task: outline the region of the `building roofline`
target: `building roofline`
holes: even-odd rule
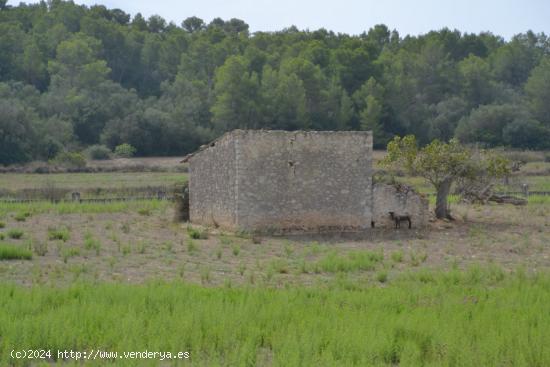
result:
[[[297,130],[293,131],[281,130],[254,129],[253,129],[236,129],[225,133],[219,137],[206,144],[202,145],[194,152],[187,154],[179,163],[186,163],[192,158],[196,155],[210,148],[215,146],[217,142],[229,135],[234,135],[240,133],[261,133],[259,132],[268,133],[285,133],[289,134],[310,133],[321,133],[344,134],[368,134],[372,135],[372,131],[339,131],[317,130]]]

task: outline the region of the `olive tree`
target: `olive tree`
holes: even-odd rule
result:
[[[503,157],[491,152],[470,149],[453,139],[446,143],[438,140],[434,140],[426,146],[419,148],[416,139],[412,134],[402,138],[397,136],[387,144],[387,155],[382,162],[383,166],[404,169],[408,174],[420,176],[427,180],[436,190],[436,201],[435,214],[437,218],[445,218],[452,219],[448,205],[448,197],[453,183],[459,179],[466,179],[474,182],[478,179],[489,177],[495,178],[500,177],[508,173],[508,161]]]

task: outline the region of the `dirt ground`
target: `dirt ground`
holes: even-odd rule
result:
[[[454,267],[466,268],[471,265],[491,263],[499,265],[507,271],[521,266],[532,272],[550,269],[550,206],[546,204],[535,204],[522,207],[494,205],[473,207],[454,204],[453,213],[457,220],[453,222],[432,221],[428,228],[377,229],[364,233],[319,235],[314,234],[279,237],[263,237],[260,244],[248,236],[224,233],[216,229],[208,229],[208,239],[191,239],[186,224],[173,224],[171,207],[149,213],[69,214],[36,214],[19,223],[10,215],[3,219],[7,227],[0,231],[5,233],[12,228],[21,228],[25,233],[20,240],[6,239],[2,242],[33,248],[33,260],[0,261],[0,281],[14,281],[21,284],[63,284],[76,280],[141,283],[153,279],[183,280],[208,285],[264,284],[283,287],[287,283],[312,284],[327,282],[340,274],[320,271],[315,265],[331,254],[345,257],[352,251],[382,251],[385,259],[371,271],[350,271],[347,276],[376,282],[378,272],[386,272],[388,281],[404,271],[426,268],[447,269]],[[67,229],[68,237],[67,241],[48,239],[53,229]]]

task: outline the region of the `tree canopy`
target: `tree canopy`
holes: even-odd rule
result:
[[[155,14],[146,19],[139,13],[132,17],[120,9],[75,4],[71,1],[52,0],[14,6],[2,4],[0,11],[0,165],[48,158],[60,151],[82,150],[89,146],[103,143],[111,148],[126,142],[137,148],[137,155],[183,155],[230,129],[245,128],[340,130],[373,130],[376,147],[381,148],[395,135],[413,134],[422,146],[435,139],[446,141],[454,137],[465,143],[535,149],[550,149],[550,38],[528,31],[507,41],[490,33],[470,34],[444,28],[419,36],[403,36],[383,25],[376,25],[359,35],[341,34],[326,30],[304,31],[292,27],[276,32],[251,32],[243,20],[215,18],[210,23],[191,15],[176,25]]]
[[[452,184],[460,179],[474,181],[486,178],[496,178],[501,177],[509,173],[509,162],[501,156],[487,151],[469,148],[459,143],[457,139],[452,139],[447,143],[436,139],[420,149],[416,139],[412,134],[402,138],[398,136],[394,137],[387,145],[387,155],[382,162],[384,166],[403,168],[407,173],[417,175],[422,177],[435,188],[437,194],[435,212],[437,218],[451,218],[447,200]]]

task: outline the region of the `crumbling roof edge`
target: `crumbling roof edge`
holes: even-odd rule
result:
[[[356,133],[370,134],[372,137],[372,131],[335,131],[313,130],[297,130],[293,131],[281,130],[252,129],[236,129],[227,132],[207,144],[202,145],[194,152],[190,153],[183,157],[180,163],[186,163],[192,158],[196,155],[214,146],[219,141],[229,135],[233,135],[237,133],[248,132],[280,132],[297,134],[298,133]]]
[[[232,130],[234,131],[227,132],[215,139],[206,144],[202,145],[195,151],[184,156],[180,163],[186,163],[193,157],[197,154],[202,152],[202,151],[206,150],[211,147],[215,146],[216,142],[220,141],[222,139],[227,135],[232,133],[236,130]]]

